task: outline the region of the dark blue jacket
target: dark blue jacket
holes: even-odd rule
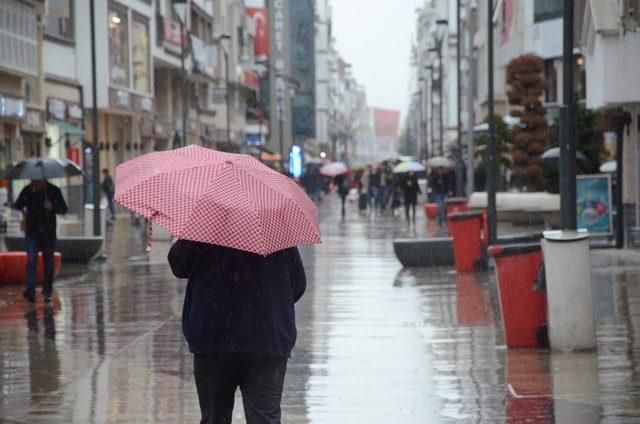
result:
[[[178,240],[172,247],[167,258],[175,277],[189,279],[184,302],[182,320],[183,330],[191,351],[196,354],[215,354],[248,353],[288,357],[296,341],[296,332],[294,303],[300,299],[306,288],[306,276],[297,247],[288,249],[265,256],[214,245],[182,240]]]

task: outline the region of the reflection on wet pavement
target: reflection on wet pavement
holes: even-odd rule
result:
[[[299,340],[289,365],[283,404],[283,423],[492,423],[497,422],[522,423],[640,423],[640,337],[640,255],[633,252],[600,251],[592,253],[593,279],[598,324],[598,353],[554,354],[540,350],[506,350],[492,273],[458,275],[450,269],[402,269],[394,256],[391,239],[438,232],[422,220],[415,228],[391,216],[370,217],[351,210],[344,222],[331,209],[332,200],[321,205],[324,244],[302,249],[309,279],[308,291],[298,307]],[[65,266],[52,306],[29,307],[21,298],[21,288],[0,287],[0,421],[56,423],[123,422],[187,423],[199,421],[199,410],[192,375],[192,357],[182,337],[180,319],[184,283],[171,278],[164,259],[169,243],[156,242],[148,263],[128,259],[143,252],[139,229],[120,219],[108,244],[109,260],[86,268]],[[244,422],[239,397],[233,422]]]

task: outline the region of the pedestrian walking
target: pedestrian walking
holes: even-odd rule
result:
[[[438,206],[438,222],[441,228],[446,221],[446,200],[449,195],[451,195],[451,185],[450,178],[445,168],[441,167],[436,167],[431,173],[429,179],[429,184],[431,188],[434,199]]]
[[[404,196],[405,215],[407,222],[411,222],[415,223],[416,206],[417,202],[418,194],[422,194],[420,188],[418,184],[417,178],[414,172],[410,170],[402,182],[402,188]],[[410,211],[411,213],[411,220],[410,217]]]
[[[194,357],[194,374],[202,416],[202,423],[231,423],[235,391],[240,387],[247,423],[280,423],[282,394],[287,362],[296,340],[296,333],[294,305],[302,296],[306,287],[305,271],[297,248],[290,248],[265,256],[215,245],[184,240],[178,240],[171,248],[167,259],[176,278],[188,278],[182,317],[183,331]]]
[[[337,188],[337,192],[341,200],[341,213],[344,218],[346,211],[346,199],[349,192],[348,174],[341,174],[334,177],[334,184]]]
[[[378,210],[381,206],[380,195],[380,190],[381,172],[379,168],[373,170],[373,167],[369,177],[369,197],[370,199],[369,206],[372,210],[374,209]]]
[[[383,162],[380,167],[380,174],[379,197],[379,206],[381,211],[384,212],[388,203],[390,193],[389,189],[390,175],[387,164],[386,162]]]
[[[115,186],[112,178],[110,175],[109,170],[105,168],[102,170],[103,176],[101,187],[103,192],[107,198],[110,215],[110,220],[114,221],[116,217],[115,203],[114,200]]]
[[[42,251],[44,270],[44,279],[42,294],[47,303],[51,301],[54,275],[54,253],[57,236],[56,232],[57,224],[56,215],[67,213],[67,206],[59,188],[43,179],[44,180],[32,180],[21,192],[12,207],[24,213],[25,219],[25,236],[27,255],[26,287],[23,293],[24,298],[31,303],[35,302],[36,276],[38,257],[38,253]]]

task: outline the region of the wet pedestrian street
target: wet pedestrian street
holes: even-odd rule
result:
[[[352,206],[343,222],[333,198],[320,205],[324,244],[302,249],[309,280],[307,292],[297,307],[299,339],[289,364],[283,403],[283,422],[288,423],[615,423],[639,423],[640,415],[640,253],[599,251],[592,254],[594,292],[598,322],[598,353],[554,354],[540,350],[507,350],[504,345],[494,280],[490,273],[457,275],[450,269],[403,269],[394,256],[392,238],[424,234],[425,222],[421,219],[414,229],[399,218],[359,215]],[[149,262],[129,260],[142,252],[140,229],[121,218],[110,234],[109,260],[85,268],[67,266],[57,283],[53,306],[29,308],[21,298],[21,288],[0,287],[0,423],[190,423],[200,419],[192,373],[192,357],[181,334],[180,317],[185,282],[173,279],[164,259],[170,243],[157,241]],[[233,422],[243,422],[241,400],[238,395]]]

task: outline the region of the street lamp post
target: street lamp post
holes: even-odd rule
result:
[[[424,136],[423,127],[423,92],[421,88],[420,90],[413,94],[417,97],[418,103],[418,120],[419,122],[417,126],[417,139],[416,145],[410,153],[412,156],[419,148],[419,156],[422,157],[423,141]],[[421,78],[418,80],[421,82],[425,79]]]
[[[577,231],[576,186],[576,151],[574,119],[573,52],[573,7],[573,0],[564,0],[563,19],[564,38],[563,51],[563,103],[561,107],[560,148],[560,182],[561,204],[561,230]]]
[[[231,121],[230,117],[231,113],[230,106],[230,89],[229,66],[229,44],[232,37],[228,34],[221,34],[214,42],[220,46],[223,52],[223,56],[225,63],[225,90],[226,124],[226,134],[227,142],[230,143],[231,141]]]
[[[496,154],[494,118],[494,47],[493,32],[494,19],[493,0],[488,1],[487,27],[488,91],[487,101],[488,115],[488,137],[487,142],[486,175],[487,206],[488,222],[488,244],[491,245],[495,244],[497,239],[497,222],[496,199]]]
[[[462,197],[465,191],[464,182],[463,152],[462,133],[462,126],[461,85],[461,41],[462,37],[461,24],[461,0],[457,0],[456,16],[457,40],[456,49],[457,47],[457,106],[457,138],[456,161],[456,194],[458,197]]]
[[[427,136],[427,126],[424,111],[424,96],[426,96],[426,83],[427,79],[424,77],[419,77],[420,88],[420,131],[421,135],[420,140],[421,147],[420,148],[420,160],[427,160],[427,144],[426,140]]]
[[[186,55],[187,53],[185,43],[185,27],[187,16],[186,0],[174,0],[174,10],[178,18],[180,26],[181,53],[180,57],[181,61],[181,71],[180,75],[182,96],[182,131],[181,146],[185,146],[187,142],[187,131],[188,109],[188,89],[186,65]]]
[[[429,114],[429,119],[431,147],[431,152],[433,157],[434,146],[435,146],[434,115],[433,99],[434,73],[434,69],[433,65],[429,65],[424,68],[430,73],[430,84],[429,101],[430,105]]]
[[[444,31],[448,25],[448,21],[445,19],[441,19],[436,21],[439,33],[436,37],[435,47],[428,50],[437,54],[438,60],[438,83],[439,105],[439,151],[440,155],[444,155],[444,129],[443,106],[443,51],[443,46],[446,35]]]
[[[97,100],[97,75],[96,52],[95,15],[95,0],[90,0],[90,21],[91,55],[92,77],[92,135],[93,142],[91,151],[92,153],[92,181],[93,213],[93,232],[94,236],[101,236],[101,213],[100,206],[101,202],[100,179],[100,162],[99,133],[98,128],[99,122]]]

